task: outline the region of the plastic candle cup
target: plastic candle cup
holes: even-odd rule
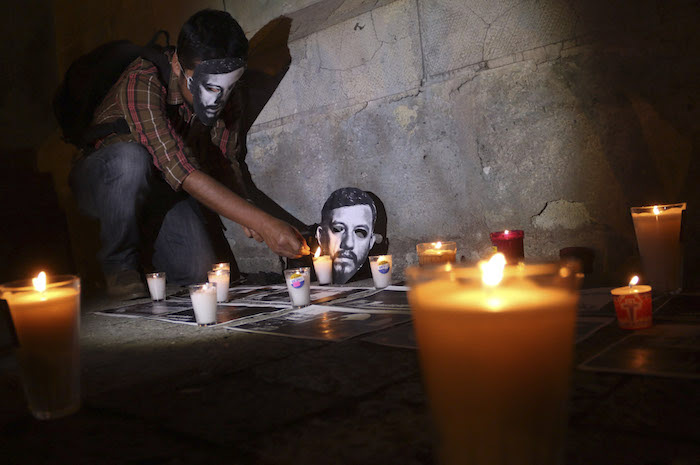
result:
[[[681,253],[680,234],[682,214],[686,207],[685,203],[630,208],[645,277],[652,287],[659,292],[672,292],[682,288],[681,276]]]
[[[652,287],[647,285],[637,285],[638,277],[634,276],[630,282],[629,286],[619,287],[611,290],[618,323],[619,327],[623,329],[641,329],[650,327],[652,324]]]
[[[419,263],[421,266],[430,265],[437,265],[447,263],[452,263],[456,262],[456,243],[451,241],[445,242],[439,242],[425,243],[421,243],[416,246]]]
[[[293,307],[297,308],[307,306],[310,304],[310,267],[301,267],[285,270],[284,271],[285,279],[287,287]]]
[[[314,269],[318,279],[319,284],[332,284],[332,261],[330,255],[320,255],[321,251],[320,246],[313,258],[313,263]]]
[[[479,269],[448,265],[436,267],[410,267],[407,271],[409,290],[408,296],[413,315],[422,375],[439,438],[439,457],[443,465],[524,463],[551,464],[563,463],[564,444],[567,415],[566,409],[572,360],[574,328],[578,296],[575,270],[557,265],[532,265],[503,268],[504,258],[498,253],[502,262],[484,265],[483,276]]]
[[[166,273],[164,272],[147,273],[146,276],[147,282],[152,301],[161,301],[165,299],[166,283]]]
[[[212,283],[204,283],[189,286],[189,290],[196,321],[198,325],[203,326],[211,325],[216,323],[217,303],[217,286]]]
[[[392,255],[382,255],[380,256],[370,256],[369,258],[371,271],[375,288],[379,289],[383,289],[391,284],[393,266],[392,265]]]
[[[226,302],[228,298],[230,279],[230,271],[224,269],[220,269],[214,270],[208,272],[208,282],[216,284],[217,294],[217,302]]]
[[[51,419],[69,415],[80,408],[80,377],[79,342],[80,310],[80,279],[74,276],[52,276],[47,279],[44,272],[32,280],[16,281],[0,285],[0,297],[7,301],[15,328],[19,344],[16,352],[25,394],[31,414],[38,419]]]
[[[505,257],[508,264],[516,264],[524,260],[524,246],[523,242],[524,236],[524,231],[520,230],[504,230],[490,233],[490,238],[492,243],[496,248],[498,252],[504,254]]]

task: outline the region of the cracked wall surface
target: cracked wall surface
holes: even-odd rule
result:
[[[556,258],[561,247],[586,246],[596,250],[595,272],[606,273],[634,260],[635,242],[628,207],[639,204],[685,200],[695,192],[691,178],[697,173],[698,86],[694,81],[699,65],[692,58],[698,45],[693,18],[698,17],[698,2],[570,0],[322,0],[279,2],[225,2],[249,34],[283,12],[293,18],[289,47],[293,61],[288,73],[249,133],[247,163],[258,186],[306,225],[319,222],[322,202],[336,188],[353,185],[371,191],[383,201],[388,215],[388,239],[398,273],[415,261],[415,243],[440,238],[456,240],[464,260],[474,261],[488,254],[490,230],[524,229],[526,257]],[[276,257],[233,227],[227,233],[244,271],[269,270],[278,266]]]

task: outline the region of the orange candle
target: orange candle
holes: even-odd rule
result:
[[[78,278],[70,276],[56,276],[51,283],[41,282],[43,272],[36,280],[35,286],[29,286],[27,282],[15,282],[0,286],[2,297],[7,300],[19,343],[16,353],[21,371],[25,394],[32,414],[39,419],[55,418],[72,413],[78,409],[80,404],[79,326],[80,318],[80,283]]]
[[[567,278],[557,277],[559,267],[553,266],[544,270],[551,275],[550,284],[544,284],[542,267],[519,272],[524,276],[513,276],[499,285],[481,283],[474,269],[454,268],[449,265],[433,270],[409,269],[409,299],[412,308],[423,377],[440,438],[441,459],[443,464],[559,463],[563,449],[567,397],[572,356],[574,327],[577,299],[574,274],[566,268]],[[528,278],[539,273],[537,284]]]
[[[420,266],[431,265],[436,265],[456,262],[456,242],[439,242],[427,243],[421,243],[416,246]]]
[[[652,307],[651,286],[645,285],[638,285],[639,278],[635,275],[631,280],[629,286],[619,287],[611,290],[612,295],[617,318],[619,326],[624,329],[641,329],[650,327],[652,324]]]

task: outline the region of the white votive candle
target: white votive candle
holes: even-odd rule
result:
[[[216,323],[217,299],[217,292],[216,285],[212,283],[189,285],[190,295],[197,324],[202,326]]]
[[[230,263],[226,262],[223,262],[214,264],[213,263],[212,270],[216,271],[217,270],[225,270],[230,271]]]
[[[381,255],[379,256],[373,256],[369,257],[370,263],[370,267],[375,287],[379,289],[385,288],[391,284],[393,266],[392,265],[392,255]]]
[[[319,284],[331,284],[332,280],[332,261],[330,255],[320,255],[322,256],[313,257],[313,261],[314,269],[318,279]]]
[[[154,273],[150,273],[146,275],[147,282],[150,294],[153,301],[160,301],[165,299],[166,283],[166,272],[156,272]]]
[[[217,293],[217,302],[225,302],[228,300],[228,296],[230,279],[230,271],[222,269],[214,270],[208,272],[208,282],[216,284]]]
[[[302,307],[310,304],[310,267],[301,267],[299,268],[289,269],[284,271],[286,283],[293,307]]]

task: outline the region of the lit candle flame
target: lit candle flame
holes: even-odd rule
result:
[[[630,281],[629,284],[630,287],[637,285],[639,281],[639,277],[637,276],[633,276]]]
[[[320,257],[321,253],[321,248],[319,247],[318,246],[317,250],[314,255],[314,258],[316,258]]]
[[[487,262],[483,261],[479,263],[479,267],[482,273],[482,282],[487,286],[493,287],[499,284],[503,277],[503,271],[506,264],[505,256],[501,253],[497,253]]]
[[[504,233],[506,235],[510,234],[509,233],[509,230],[505,230]]]
[[[38,292],[44,292],[46,289],[46,273],[42,271],[43,272],[40,272],[36,278],[32,278],[32,282],[35,288]]]
[[[436,249],[440,249],[442,247],[442,243],[439,241],[435,243],[434,244],[434,245]]]
[[[653,208],[653,212],[655,215],[659,215],[660,214],[660,210],[659,210],[658,206],[654,206]]]

